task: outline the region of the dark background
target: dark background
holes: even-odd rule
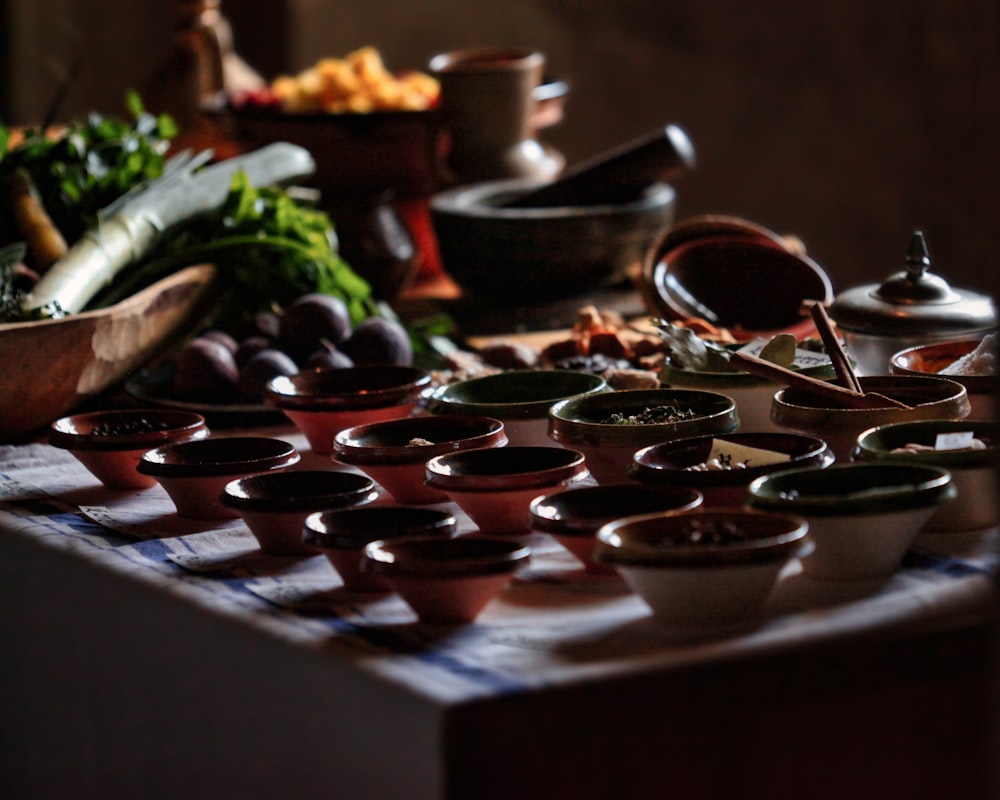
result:
[[[959,287],[992,290],[1000,248],[998,154],[1000,132],[1000,5],[993,0],[844,0],[828,3],[769,0],[745,3],[722,0],[492,0],[486,4],[456,0],[239,0],[221,4],[233,27],[237,50],[267,78],[308,66],[321,56],[338,56],[365,44],[377,45],[390,69],[422,68],[436,51],[479,44],[525,44],[545,50],[550,73],[571,85],[563,123],[544,132],[545,141],[561,150],[571,164],[673,121],[686,128],[697,148],[699,168],[679,185],[681,217],[708,212],[736,214],[801,238],[839,290],[861,283],[877,282],[901,268],[912,229],[925,229],[935,270]],[[126,89],[146,85],[168,54],[173,3],[167,0],[0,0],[3,71],[0,80],[0,117],[10,125],[37,122],[74,54],[82,53],[81,70],[63,106],[63,115],[120,108]]]

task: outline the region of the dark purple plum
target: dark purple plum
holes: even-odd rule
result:
[[[249,359],[240,371],[237,384],[236,395],[240,401],[250,403],[258,403],[263,400],[267,384],[275,377],[294,374],[299,371],[297,364],[285,353],[277,349],[269,348],[258,352]]]
[[[348,307],[343,301],[336,297],[319,293],[309,293],[298,298],[289,305],[281,316],[278,340],[281,348],[296,358],[301,358],[315,350],[319,341],[324,338],[337,346],[351,335],[351,321]]]
[[[197,337],[183,346],[179,352],[172,384],[172,393],[177,399],[215,403],[223,403],[231,401],[235,394],[239,373],[233,353],[224,345],[211,338]]]
[[[371,317],[364,320],[355,328],[350,337],[339,345],[339,349],[348,355],[356,365],[386,365],[411,366],[413,362],[413,348],[408,332],[400,322],[384,317]]]
[[[228,333],[224,331],[216,329],[211,329],[199,334],[199,338],[209,339],[219,343],[226,347],[231,353],[235,354],[238,348],[238,344],[234,337]]]
[[[247,336],[239,342],[235,357],[238,366],[242,369],[252,356],[263,350],[274,347],[273,340],[262,335]]]
[[[321,342],[319,347],[305,358],[303,366],[310,369],[321,368],[345,368],[354,366],[353,360],[342,351],[327,342]]]

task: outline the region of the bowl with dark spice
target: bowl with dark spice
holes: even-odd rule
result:
[[[48,434],[49,443],[55,447],[67,450],[109,489],[126,490],[150,488],[156,484],[156,479],[137,471],[140,459],[149,450],[170,443],[203,439],[210,434],[203,416],[193,412],[159,409],[124,409],[81,413],[61,418],[52,423]]]
[[[834,462],[834,455],[822,439],[801,434],[748,432],[740,431],[734,433],[691,437],[651,445],[635,452],[629,474],[632,479],[650,487],[690,487],[704,494],[706,506],[741,506],[745,500],[749,484],[756,478],[772,472],[793,467],[826,467]]]
[[[808,525],[802,518],[789,514],[740,509],[697,508],[691,511],[642,514],[609,522],[598,530],[594,556],[599,563],[612,565],[650,608],[655,619],[671,634],[681,638],[717,635],[754,627],[762,621],[767,600],[785,566],[805,549]]]
[[[735,403],[732,398],[718,393],[692,390],[662,388],[623,390],[567,400],[554,405],[549,412],[549,437],[561,445],[578,450],[585,455],[589,471],[598,483],[626,481],[634,452],[648,445],[690,436],[730,433],[736,430],[739,424]]]
[[[336,461],[356,467],[367,474],[392,495],[396,502],[417,505],[448,501],[448,495],[425,484],[425,465],[428,460],[442,454],[477,448],[501,447],[507,444],[503,422],[489,417],[456,415],[421,415],[357,426],[340,431],[335,437],[332,456]]]

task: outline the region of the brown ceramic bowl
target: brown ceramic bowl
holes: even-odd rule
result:
[[[581,562],[588,572],[601,573],[614,572],[613,568],[593,561],[592,555],[598,529],[605,524],[619,518],[652,512],[687,511],[700,506],[703,500],[701,493],[693,489],[682,487],[648,487],[633,483],[621,483],[563,489],[543,495],[532,501],[529,509],[533,529],[551,535]]]
[[[635,452],[629,477],[649,486],[674,487],[690,487],[702,493],[708,506],[742,506],[750,483],[756,478],[770,472],[796,467],[827,468],[834,460],[834,455],[823,440],[815,437],[788,433],[737,433],[714,436],[698,436],[652,445]],[[724,463],[728,454],[731,468],[702,468],[708,461],[717,442],[723,447],[718,459]],[[737,448],[753,448],[783,459],[770,463],[755,463],[752,451],[737,451]]]
[[[857,438],[864,430],[884,424],[922,419],[962,419],[968,416],[971,408],[967,392],[964,386],[954,381],[936,377],[898,376],[870,376],[860,378],[862,388],[866,391],[874,391],[907,404],[910,408],[851,409],[831,406],[828,402],[808,392],[788,387],[779,390],[774,396],[772,407],[772,419],[778,426],[787,430],[824,439],[840,463],[848,461]]]
[[[141,474],[152,476],[163,488],[173,501],[179,515],[197,519],[225,519],[239,517],[238,511],[223,504],[221,499],[225,486],[234,479],[288,468],[300,461],[300,455],[293,445],[281,440],[262,436],[235,436],[231,437],[210,437],[205,439],[165,445],[146,452],[142,457],[137,469]]]
[[[450,511],[435,508],[379,505],[352,509],[330,510],[309,515],[305,522],[304,539],[307,544],[325,555],[341,577],[345,588],[355,591],[387,591],[390,587],[379,575],[362,570],[365,546],[377,540],[387,541],[403,537],[418,537],[449,538],[455,535],[458,521]]]
[[[530,502],[537,496],[561,487],[574,484],[588,477],[584,456],[580,452],[560,447],[524,446],[508,446],[500,448],[467,450],[434,457],[426,463],[426,480],[429,485],[444,492],[466,512],[482,533],[519,536],[529,534],[531,527],[529,509]]]
[[[425,484],[425,464],[430,458],[447,453],[471,449],[504,446],[507,442],[503,422],[489,417],[458,415],[422,415],[358,426],[340,431],[334,438],[333,458],[342,463],[354,466],[366,473],[390,493],[397,502],[405,504],[422,504],[448,501],[448,495]]]
[[[998,387],[998,377],[993,374],[960,375],[956,374],[940,375],[941,371],[973,352],[983,340],[983,336],[973,339],[964,339],[910,347],[894,354],[889,364],[893,375],[939,376],[961,383],[968,392],[971,406],[970,417],[977,419],[992,419],[995,411],[995,397]]]
[[[437,624],[461,624],[473,621],[487,604],[495,598],[511,581],[516,570],[527,563],[531,553],[527,546],[509,540],[476,536],[463,536],[451,539],[431,538],[412,538],[372,542],[365,548],[364,569],[382,579],[408,603],[422,622]]]
[[[156,484],[155,478],[137,472],[140,459],[146,451],[165,444],[202,439],[210,434],[204,418],[198,413],[159,409],[130,409],[83,413],[64,417],[51,424],[48,438],[50,445],[70,451],[107,489],[127,490],[148,488]]]
[[[263,552],[279,555],[317,554],[317,550],[303,540],[303,525],[308,515],[316,511],[358,507],[375,501],[379,495],[373,481],[366,476],[333,470],[285,470],[232,480],[224,488],[222,499],[223,505],[236,510],[257,540]]]
[[[290,376],[279,376],[269,383],[265,392],[265,403],[282,411],[306,437],[313,451],[326,456],[332,452],[334,438],[339,431],[358,425],[407,416],[416,407],[423,391],[429,387],[432,378],[428,372],[412,367],[382,365],[344,368],[307,370]]]

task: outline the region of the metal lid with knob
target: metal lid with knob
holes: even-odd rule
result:
[[[863,285],[846,291],[836,297],[829,310],[830,315],[843,330],[879,336],[928,336],[959,335],[988,330],[998,325],[996,311],[991,297],[976,292],[952,288],[945,279],[929,271],[931,261],[923,231],[915,230],[912,236],[904,270],[890,275],[881,285]]]

